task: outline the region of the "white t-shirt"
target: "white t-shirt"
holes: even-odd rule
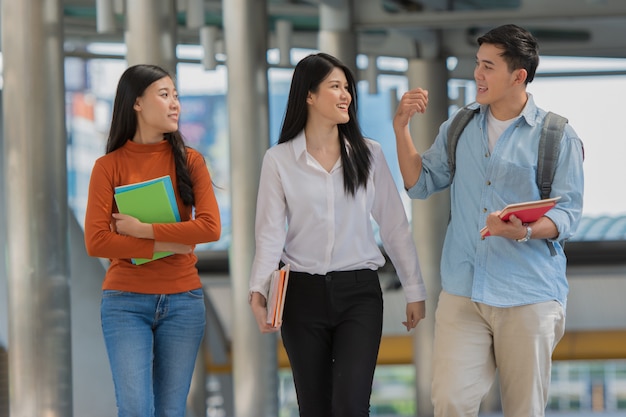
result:
[[[519,118],[519,115],[511,119],[503,121],[496,119],[493,115],[489,109],[487,113],[487,123],[488,135],[489,151],[492,152],[494,148],[497,141],[502,134],[513,122]]]

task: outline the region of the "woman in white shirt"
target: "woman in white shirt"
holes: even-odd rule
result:
[[[357,119],[355,80],[349,68],[328,54],[319,53],[300,60],[294,71],[286,112],[278,144],[267,151],[263,161],[257,204],[256,223],[256,252],[250,279],[251,306],[261,333],[281,331],[282,339],[291,364],[301,417],[339,417],[368,416],[372,382],[382,333],[383,301],[377,270],[386,263],[375,239],[371,218],[378,223],[383,245],[398,273],[407,301],[405,326],[409,332],[424,317],[426,293],[413,240],[401,200],[379,144],[363,137]],[[280,263],[291,265],[282,326],[274,327],[268,323],[266,302],[271,274]]]

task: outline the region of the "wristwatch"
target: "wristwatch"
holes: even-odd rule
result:
[[[522,243],[526,242],[529,240],[530,240],[532,233],[532,229],[530,226],[526,226],[526,234],[523,238],[517,239],[516,240],[517,242]]]

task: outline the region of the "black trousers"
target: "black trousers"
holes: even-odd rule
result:
[[[366,268],[366,270],[331,272],[326,275],[314,275],[292,271],[290,275],[285,304],[282,328],[282,338],[291,365],[298,402],[300,417],[368,417],[373,377],[382,333],[383,311],[382,293],[377,272]]]

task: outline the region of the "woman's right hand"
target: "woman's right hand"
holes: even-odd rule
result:
[[[251,294],[250,305],[258,325],[259,329],[262,333],[272,333],[280,331],[280,327],[274,327],[266,322],[267,316],[266,298],[262,294],[258,292],[254,292]]]

